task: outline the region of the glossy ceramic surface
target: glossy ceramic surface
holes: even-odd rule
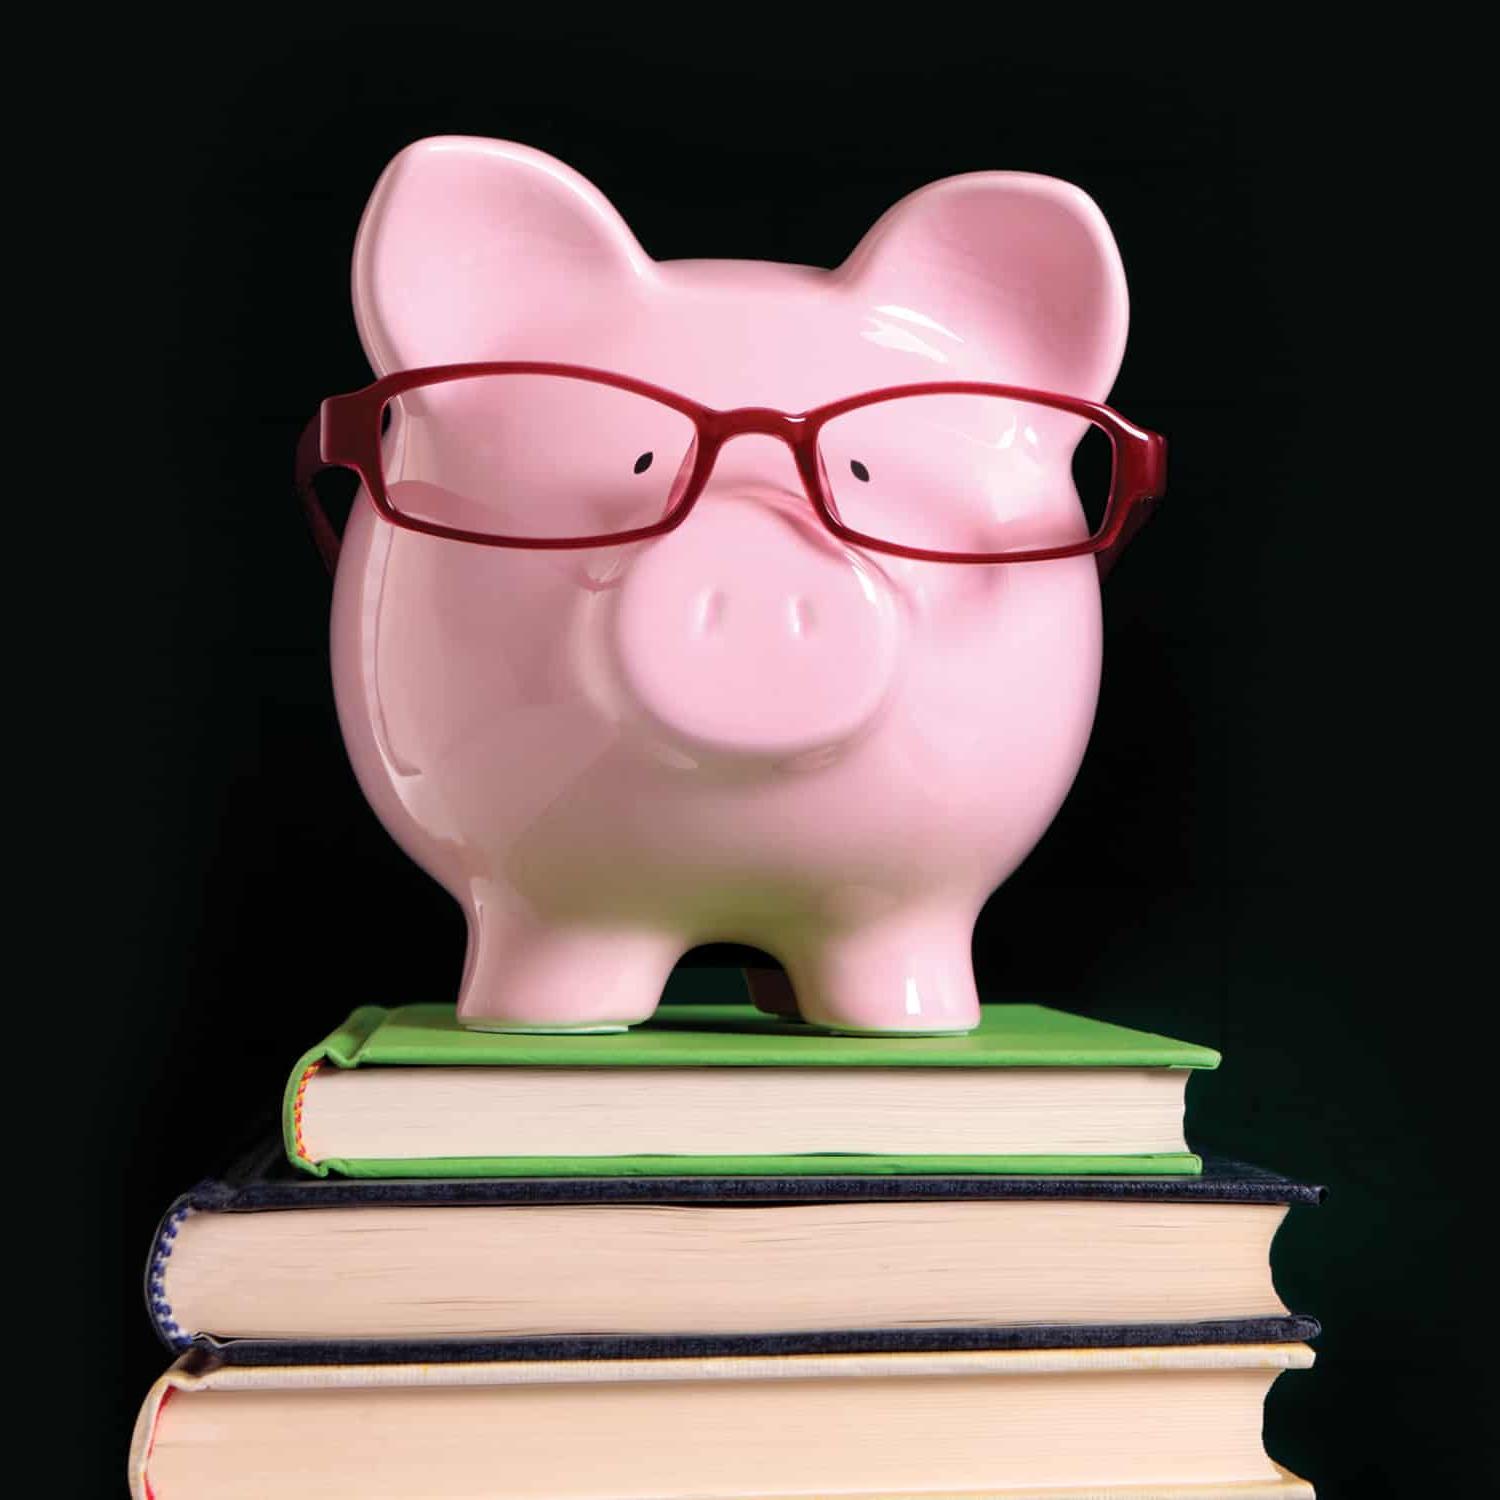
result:
[[[833,536],[811,511],[786,443],[752,433],[726,443],[698,503],[677,530],[624,546],[547,551],[475,545],[393,526],[362,498],[343,538],[332,609],[334,682],[342,730],[361,786],[394,838],[463,905],[470,934],[458,1014],[467,1026],[518,1030],[617,1029],[650,1016],[675,959],[696,943],[733,940],[768,950],[785,964],[803,1017],[840,1031],[962,1032],[978,1020],[969,944],[977,910],[1044,832],[1073,780],[1093,722],[1100,666],[1100,599],[1093,557],[967,567],[864,551]],[[883,216],[836,271],[741,260],[653,262],[597,190],[555,159],[507,142],[441,137],[408,147],[382,175],[360,227],[353,270],[356,321],[376,373],[468,361],[547,360],[627,373],[716,408],[801,412],[865,390],[911,382],[978,380],[1103,399],[1122,356],[1128,311],[1120,258],[1098,208],[1073,186],[1031,174],[983,173],[944,180],[912,194]],[[595,468],[603,445],[632,459],[662,440],[557,417],[559,465]],[[1032,458],[1061,506],[1073,506],[1066,450],[1042,447]],[[386,441],[420,479],[419,424],[397,412]],[[447,422],[444,441],[482,449],[488,433],[480,418]]]

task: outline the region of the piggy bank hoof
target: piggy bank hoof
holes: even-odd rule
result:
[[[680,948],[672,935],[582,927],[558,928],[513,926],[480,934],[474,942],[457,1007],[457,1020],[465,1029],[508,1034],[558,1036],[620,1033],[652,1017]]]
[[[798,1007],[805,1019],[822,1031],[843,1035],[877,1037],[932,1037],[968,1034],[980,1024],[981,1012],[969,954],[969,925],[947,912],[934,916],[920,915],[876,925],[795,957],[788,966],[796,990]]]
[[[960,1036],[971,1033],[978,1026],[977,1022],[951,1027],[897,1028],[858,1028],[835,1025],[824,1026],[818,1028],[832,1035],[900,1039],[931,1037]]]
[[[470,1018],[459,1016],[460,1024],[466,1029],[484,1032],[525,1035],[584,1035],[621,1033],[630,1029],[626,1023],[613,1023],[557,1024],[514,1022],[497,1019],[491,1020],[482,1017]]]

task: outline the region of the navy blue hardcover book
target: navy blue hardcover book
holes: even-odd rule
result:
[[[1318,1324],[1283,1307],[1270,1280],[1269,1243],[1288,1207],[1319,1203],[1324,1190],[1206,1154],[1202,1176],[1053,1178],[1020,1176],[347,1179],[309,1177],[288,1167],[278,1136],[258,1145],[221,1177],[201,1182],[171,1206],[153,1243],[147,1271],[147,1301],[158,1335],[175,1351],[197,1346],[230,1363],[283,1365],[683,1357],[1298,1342],[1317,1336]]]

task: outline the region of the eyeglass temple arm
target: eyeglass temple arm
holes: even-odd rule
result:
[[[1128,544],[1154,513],[1159,497],[1152,496],[1138,500],[1132,504],[1119,534],[1112,543],[1095,554],[1099,577],[1101,582],[1110,574]]]
[[[1119,533],[1112,543],[1095,554],[1099,578],[1102,582],[1114,567],[1128,544],[1152,516],[1165,489],[1167,448],[1165,439],[1158,434],[1150,434],[1145,459],[1145,473],[1141,489],[1132,498]]]
[[[340,539],[328,517],[314,487],[315,476],[330,466],[323,458],[321,441],[322,437],[323,413],[321,407],[304,430],[297,447],[295,462],[295,492],[309,526],[313,541],[330,575],[335,571],[340,549]]]

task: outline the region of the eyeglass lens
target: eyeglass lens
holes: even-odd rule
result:
[[[990,554],[1074,544],[1095,534],[1103,523],[1112,484],[1113,458],[1108,434],[1086,419],[1038,404],[985,395],[910,395],[861,407],[829,421],[820,434],[820,455],[835,509],[844,526],[867,536],[916,549],[957,553]]]

